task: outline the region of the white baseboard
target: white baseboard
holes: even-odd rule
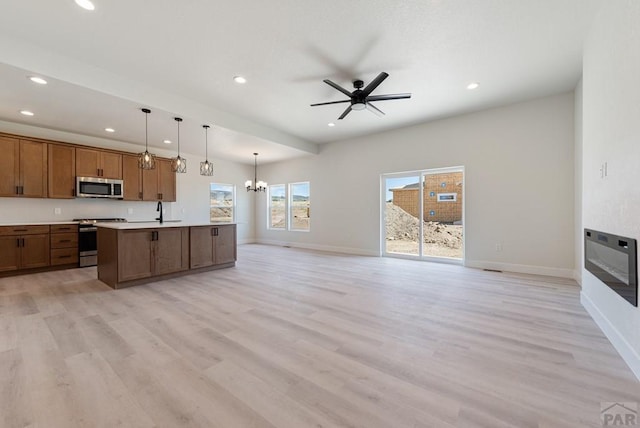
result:
[[[362,249],[346,247],[332,246],[314,244],[300,243],[294,243],[283,241],[256,239],[255,243],[278,246],[285,246],[295,248],[309,249],[314,250],[356,255],[371,256],[380,256],[378,252]]]
[[[237,243],[239,245],[247,244],[251,244],[256,243],[256,240],[253,238],[248,238],[246,239],[239,239]]]
[[[640,380],[640,357],[627,341],[603,314],[587,295],[581,292],[581,303],[623,359],[630,368],[638,380]]]
[[[511,264],[507,263],[473,260],[465,260],[464,266],[468,267],[497,270],[509,272],[521,273],[539,275],[550,276],[574,279],[575,274],[573,269],[557,268],[529,265]]]
[[[578,270],[574,270],[573,277],[573,278],[578,284],[578,285],[582,286],[582,280],[581,269],[576,269]]]

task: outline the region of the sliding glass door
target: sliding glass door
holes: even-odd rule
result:
[[[386,174],[382,175],[382,255],[430,259],[435,258],[454,262],[463,260],[464,175],[463,167],[424,170],[404,173]]]

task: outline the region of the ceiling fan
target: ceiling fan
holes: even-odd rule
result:
[[[354,80],[353,83],[355,90],[351,92],[328,79],[322,80],[327,84],[337,90],[348,96],[349,100],[336,101],[312,104],[310,106],[318,106],[350,102],[350,104],[337,120],[342,120],[353,110],[359,111],[366,109],[379,116],[383,116],[385,113],[370,103],[373,101],[380,101],[411,98],[411,93],[407,93],[380,95],[370,95],[390,74],[382,72],[365,87],[363,80]]]

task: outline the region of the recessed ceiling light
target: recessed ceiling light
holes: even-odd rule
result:
[[[23,115],[28,116],[34,116],[34,113],[30,111],[26,110],[22,110],[19,112]]]
[[[171,141],[167,139],[167,140],[162,141],[166,144],[171,144],[172,142]]]
[[[474,90],[478,88],[479,87],[479,83],[477,82],[472,82],[468,84],[467,87],[468,90]]]
[[[75,0],[75,2],[76,4],[84,9],[88,10],[93,11],[95,8],[94,4],[89,0]]]
[[[244,76],[234,76],[233,80],[237,83],[239,84],[243,84],[247,82],[246,78],[242,77]]]
[[[106,129],[105,127],[105,131],[110,133],[114,133],[115,131],[115,129],[107,127]]]
[[[34,76],[29,77],[29,78],[32,82],[43,85],[46,85],[48,82],[44,79],[40,77]]]
[[[335,127],[335,123],[332,122],[327,124],[329,125],[327,126],[331,127]]]

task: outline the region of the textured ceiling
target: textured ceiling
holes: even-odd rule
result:
[[[0,3],[0,119],[136,143],[144,143],[143,117],[137,109],[143,106],[156,110],[153,144],[175,133],[174,115],[183,116],[184,151],[203,152],[202,123],[209,123],[220,128],[211,147],[223,158],[252,162],[252,151],[262,151],[271,161],[316,152],[319,144],[574,89],[581,72],[583,38],[602,0],[363,0],[337,1],[281,0],[274,2],[247,0],[225,1],[203,0],[94,0],[97,9],[91,13],[76,6],[73,0],[20,0]],[[311,103],[343,99],[342,95],[322,82],[326,77],[349,89],[354,79],[369,81],[383,70],[391,75],[373,94],[412,92],[412,99],[376,103],[387,115],[380,118],[366,111],[353,112],[343,121],[336,120],[346,105],[310,107]],[[24,77],[35,72],[53,80],[44,87],[36,87]],[[21,117],[17,111],[27,107],[38,111],[34,118]],[[249,83],[240,86],[231,81],[234,75],[245,75]],[[481,83],[476,91],[467,91],[466,85],[474,80]],[[104,135],[105,126],[117,128],[117,135]]]

